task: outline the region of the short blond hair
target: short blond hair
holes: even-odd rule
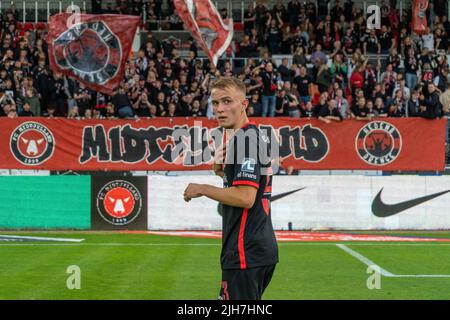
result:
[[[233,88],[243,93],[244,96],[246,96],[247,89],[243,81],[237,78],[233,77],[219,77],[218,79],[214,80],[210,86],[211,91],[214,89],[219,89],[223,90],[229,88]]]

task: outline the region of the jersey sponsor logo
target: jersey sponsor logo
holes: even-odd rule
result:
[[[411,208],[419,205],[423,203],[450,192],[450,190],[448,190],[421,197],[402,202],[394,204],[385,204],[381,198],[381,194],[383,190],[383,187],[379,192],[374,199],[372,203],[372,213],[378,217],[383,218],[395,215],[401,212]]]
[[[15,128],[10,138],[10,149],[15,159],[25,165],[40,165],[49,159],[53,154],[55,147],[55,141],[52,132],[45,126],[37,122],[29,121],[31,122],[26,122]]]
[[[101,188],[97,196],[97,208],[98,212],[103,219],[112,225],[121,226],[126,225],[130,223],[139,216],[142,208],[142,196],[139,190],[130,182],[122,180],[115,180],[108,183]]]
[[[242,172],[237,173],[236,178],[246,178],[250,179],[257,180],[257,178],[256,174],[246,173],[248,172],[244,172],[240,171]]]
[[[244,158],[241,166],[241,170],[242,172],[246,172],[253,173],[255,170],[256,160],[252,158]]]
[[[357,153],[362,160],[371,165],[383,166],[392,163],[400,154],[402,146],[402,139],[399,130],[392,124],[382,121],[374,121],[365,125],[358,133],[355,143]]]

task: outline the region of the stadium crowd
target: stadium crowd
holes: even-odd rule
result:
[[[112,96],[93,91],[73,79],[50,71],[45,28],[25,29],[18,22],[18,13],[14,6],[3,12],[1,19],[0,69],[0,115],[12,118],[24,116],[64,117],[80,119],[97,119],[154,117],[213,117],[209,99],[209,83],[219,76],[237,76],[245,82],[248,88],[248,115],[265,117],[286,116],[301,118],[317,118],[327,123],[349,118],[369,120],[375,117],[422,117],[432,119],[446,116],[450,109],[450,85],[448,56],[450,52],[450,23],[445,6],[448,1],[432,0],[426,14],[430,25],[425,34],[420,36],[411,32],[411,11],[398,12],[394,1],[381,3],[381,29],[369,30],[362,8],[350,0],[334,0],[329,12],[325,2],[291,0],[286,6],[279,0],[269,5],[259,0],[254,8],[251,4],[245,12],[242,32],[236,32],[232,43],[216,68],[206,59],[199,59],[197,44],[191,39],[182,47],[178,42],[167,39],[159,41],[153,32],[153,21],[147,23],[148,37],[137,54],[127,62],[124,79]],[[117,5],[108,4],[102,12],[142,15],[144,11],[149,20],[160,20],[164,28],[180,30],[183,26],[170,0],[165,10],[161,0],[117,1]],[[227,9],[221,9],[220,13],[225,20],[229,18]],[[232,58],[240,58],[244,63],[237,67]],[[188,56],[180,56],[182,49],[188,49]]]

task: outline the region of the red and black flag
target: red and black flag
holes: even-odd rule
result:
[[[227,24],[225,24],[217,10],[210,0],[174,0],[174,4],[177,10],[178,14],[193,37],[208,56],[211,62],[215,65],[217,65],[217,60],[229,46],[233,36],[233,23],[230,18]]]
[[[412,28],[414,32],[420,35],[426,34],[427,30],[427,24],[426,11],[428,7],[428,0],[413,0],[413,4],[412,5],[413,9],[412,22]]]
[[[126,62],[128,58],[140,19],[138,16],[118,15],[99,15],[79,14],[76,18],[76,22],[73,22],[73,13],[62,13],[50,17],[49,24],[49,33],[47,39],[51,69],[55,72],[62,73],[77,79],[91,89],[111,95],[122,79]]]

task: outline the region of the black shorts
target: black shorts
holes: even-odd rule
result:
[[[240,269],[232,270],[222,270],[222,281],[219,296],[219,300],[261,300],[263,294],[268,285],[271,280],[273,273],[275,269],[275,265],[268,266],[265,266],[241,270]]]

